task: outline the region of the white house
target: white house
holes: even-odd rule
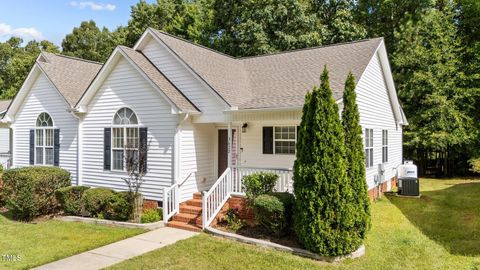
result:
[[[13,166],[44,165],[57,165],[71,171],[74,184],[125,190],[125,155],[130,152],[147,159],[147,172],[142,192],[147,199],[162,202],[167,219],[179,212],[179,204],[191,198],[195,192],[205,191],[202,203],[203,226],[208,225],[230,195],[241,191],[241,176],[258,170],[273,170],[281,176],[277,190],[292,190],[291,171],[295,157],[296,138],[305,94],[319,83],[319,76],[326,64],[330,72],[330,83],[336,100],[341,107],[343,89],[347,74],[351,71],[357,80],[356,90],[362,126],[364,131],[368,187],[373,191],[381,183],[384,189],[389,189],[397,166],[402,163],[402,126],[407,123],[397,97],[383,39],[379,38],[334,45],[245,58],[234,58],[153,29],[148,29],[133,48],[118,46],[104,65],[58,55],[42,53],[2,121],[11,127],[13,135]]]
[[[10,164],[9,165],[10,155],[10,131],[8,127],[0,125],[0,165],[4,168],[8,168]],[[0,100],[0,119],[6,111],[11,101],[12,100]]]

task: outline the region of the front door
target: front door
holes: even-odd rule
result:
[[[218,132],[218,176],[219,178],[228,167],[228,130],[226,129],[219,129]],[[236,130],[232,129],[233,150],[232,157],[232,164],[234,165],[235,156],[236,138]]]

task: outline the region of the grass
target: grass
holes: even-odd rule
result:
[[[355,260],[347,260],[341,263],[333,264],[322,263],[288,254],[217,238],[204,234],[179,242],[175,244],[132,259],[112,267],[111,269],[286,269],[454,269],[480,269],[480,181],[464,180],[438,180],[422,179],[421,184],[423,197],[419,199],[401,198],[388,196],[372,204],[372,229],[365,240],[366,256]]]
[[[136,235],[143,232],[143,230],[137,229],[116,228],[107,226],[52,220],[43,221],[36,223],[23,223],[10,220],[6,215],[0,215],[0,269],[27,269],[57,260],[117,241]],[[19,261],[7,261],[5,255],[19,256]]]

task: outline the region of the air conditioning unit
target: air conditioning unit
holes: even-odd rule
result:
[[[413,164],[413,161],[405,161],[404,164],[400,165],[397,170],[398,188],[398,194],[405,196],[420,196],[419,181],[417,171],[417,166]]]

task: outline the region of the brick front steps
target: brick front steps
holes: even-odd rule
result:
[[[180,204],[179,213],[173,216],[172,220],[167,223],[167,226],[170,227],[192,231],[198,232],[202,230],[202,194],[199,192],[193,194],[193,197],[194,198]]]

